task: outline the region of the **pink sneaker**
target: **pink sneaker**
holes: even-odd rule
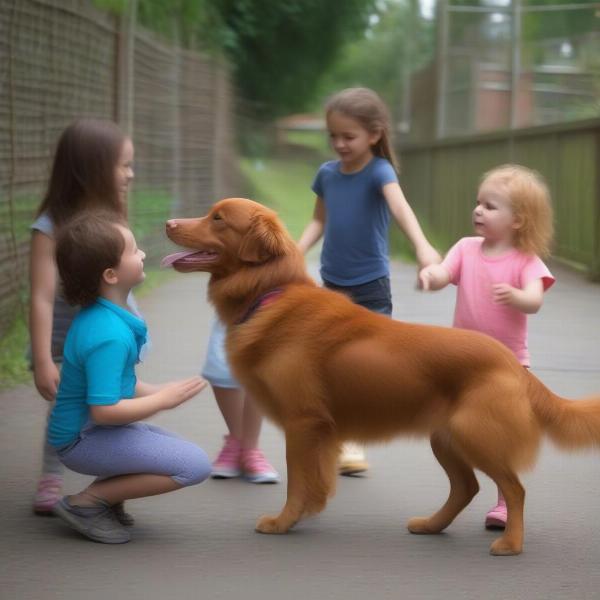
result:
[[[52,510],[55,504],[61,499],[62,495],[61,491],[63,483],[63,476],[52,474],[42,474],[39,480],[37,490],[34,497],[33,506],[33,512],[38,515],[43,516],[53,516]]]
[[[263,452],[259,449],[247,449],[242,452],[241,461],[245,479],[253,483],[277,483],[281,480],[278,473],[270,463],[265,458]]]
[[[507,521],[507,509],[505,501],[500,493],[498,499],[498,504],[487,513],[485,521],[485,527],[489,529],[504,529]]]
[[[239,441],[231,435],[226,435],[224,438],[225,442],[217,458],[213,463],[211,477],[217,479],[225,479],[237,477],[241,475],[241,446]]]

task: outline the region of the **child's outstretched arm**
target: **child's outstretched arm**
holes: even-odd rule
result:
[[[450,282],[451,277],[449,272],[442,264],[433,264],[435,265],[430,265],[424,268],[419,272],[418,279],[418,287],[425,291],[437,291],[447,286]]]
[[[394,182],[382,186],[383,193],[391,213],[399,227],[409,240],[414,247],[418,264],[420,268],[441,262],[441,257],[437,251],[433,248],[426,238],[412,209],[408,203],[398,183]]]
[[[169,384],[151,384],[137,379],[135,390],[135,397],[144,397],[158,392],[162,389]]]
[[[169,383],[162,386],[160,390],[149,395],[128,399],[122,399],[114,405],[90,405],[90,413],[95,423],[102,425],[123,425],[147,418],[161,411],[175,407],[190,399],[206,387],[207,382],[198,375],[190,378]]]
[[[544,288],[542,279],[535,279],[522,289],[515,288],[507,284],[494,284],[492,287],[492,295],[495,303],[510,306],[524,313],[531,314],[537,313],[543,304]]]
[[[41,396],[48,401],[52,401],[56,394],[59,381],[59,372],[53,360],[51,349],[51,343],[56,286],[57,270],[54,258],[55,244],[53,239],[41,232],[36,231],[32,232],[30,260],[30,315],[29,324],[34,382]]]
[[[323,233],[326,216],[325,206],[323,200],[317,196],[315,202],[315,206],[312,219],[305,228],[298,243],[298,246],[302,253],[304,254],[322,237]]]

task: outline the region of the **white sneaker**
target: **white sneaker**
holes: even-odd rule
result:
[[[368,471],[369,465],[365,457],[365,453],[363,447],[355,443],[347,442],[343,444],[338,461],[338,470],[341,475],[354,475]]]

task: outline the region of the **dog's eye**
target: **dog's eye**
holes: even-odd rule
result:
[[[222,220],[222,217],[217,213],[216,212],[213,216],[213,220]]]

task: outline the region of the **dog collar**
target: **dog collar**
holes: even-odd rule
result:
[[[266,305],[273,303],[283,292],[283,288],[276,288],[259,297],[248,309],[240,319],[235,322],[236,325],[242,324],[249,320],[254,314],[257,310]]]

